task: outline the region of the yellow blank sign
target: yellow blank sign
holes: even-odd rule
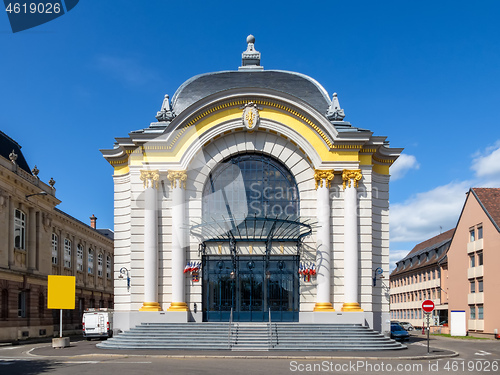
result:
[[[48,275],[48,309],[75,309],[75,292],[76,278],[73,276],[64,276]]]

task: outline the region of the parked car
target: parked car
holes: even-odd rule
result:
[[[399,322],[400,325],[407,331],[412,331],[414,328],[411,323],[407,322]]]
[[[403,326],[398,323],[391,323],[391,338],[398,341],[402,341],[409,340],[410,336],[410,335],[403,327]]]

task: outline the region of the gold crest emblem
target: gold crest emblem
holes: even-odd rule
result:
[[[244,127],[250,132],[252,132],[256,129],[258,128],[260,117],[258,108],[256,103],[250,102],[245,105],[245,106],[243,110],[243,114],[242,118]]]

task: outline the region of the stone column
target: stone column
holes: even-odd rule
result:
[[[143,311],[161,311],[162,309],[158,301],[158,243],[157,228],[158,224],[157,219],[157,192],[159,180],[159,170],[142,170],[140,177],[144,184],[145,191],[144,192],[145,201],[144,208],[144,299],[143,306],[138,310]],[[97,250],[95,255],[97,258]]]
[[[185,301],[185,279],[183,271],[185,266],[185,249],[186,237],[185,233],[186,229],[185,220],[185,194],[187,175],[186,171],[174,171],[170,170],[166,176],[171,183],[172,211],[172,247],[171,251],[172,263],[172,301],[170,306],[167,311],[188,311],[188,307]]]
[[[317,312],[334,311],[331,301],[330,295],[331,289],[331,221],[330,223],[331,209],[329,191],[334,175],[334,170],[316,170],[314,175],[317,194],[317,219],[318,221],[316,249],[316,261],[317,301],[313,310]]]
[[[37,270],[37,265],[36,242],[36,210],[33,208],[29,208],[28,221],[27,220],[28,232],[27,250],[28,266],[28,270],[33,271]]]
[[[341,311],[363,311],[360,307],[358,300],[358,294],[359,258],[358,229],[357,204],[357,190],[358,184],[362,177],[361,170],[343,170],[342,176],[344,192],[344,303]]]

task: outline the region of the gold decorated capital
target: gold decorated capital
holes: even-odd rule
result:
[[[318,189],[318,185],[323,188],[323,180],[325,180],[325,187],[330,188],[331,186],[331,182],[334,178],[334,170],[315,170],[314,178],[315,180],[315,187],[316,191]]]
[[[172,189],[177,187],[177,181],[179,184],[179,188],[183,188],[186,189],[186,187],[187,175],[186,170],[177,171],[171,170],[169,170],[167,174],[167,178],[171,183],[171,187]]]
[[[146,188],[150,187],[158,189],[159,181],[160,177],[159,172],[159,170],[141,170],[140,173],[140,180],[143,181],[144,188]]]
[[[353,180],[353,187],[357,188],[359,186],[359,182],[362,178],[362,173],[360,169],[356,170],[343,170],[342,174],[343,186],[344,190],[345,190],[347,184],[347,187],[351,187],[351,180]]]

